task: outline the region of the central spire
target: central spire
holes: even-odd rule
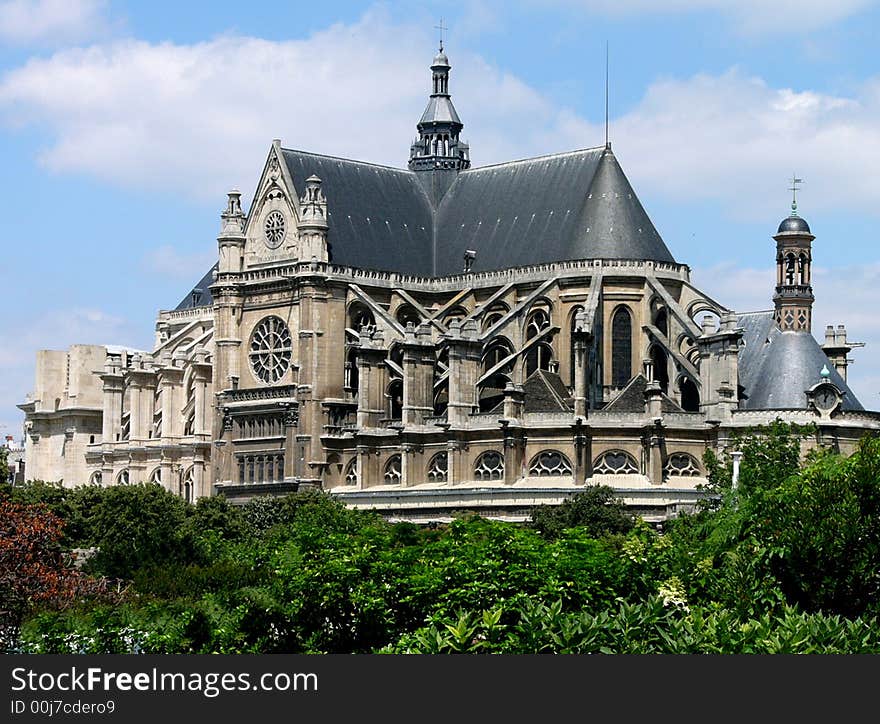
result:
[[[431,65],[432,77],[432,89],[427,106],[417,126],[419,136],[411,146],[409,165],[410,170],[417,171],[451,170],[456,171],[467,169],[470,165],[468,144],[460,140],[460,135],[463,125],[453,105],[449,92],[449,74],[451,67],[444,51],[441,39],[440,48]]]

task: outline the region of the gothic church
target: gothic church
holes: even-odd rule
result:
[[[693,505],[705,480],[702,453],[726,448],[731,432],[777,419],[818,424],[818,443],[848,452],[866,431],[880,429],[880,413],[866,412],[846,383],[849,343],[844,327],[826,328],[822,347],[811,334],[813,234],[794,208],[775,233],[777,276],[772,310],[738,314],[691,285],[689,266],[676,261],[640,203],[609,145],[475,168],[450,93],[450,65],[442,48],[431,64],[431,92],[404,170],[271,145],[248,213],[233,190],[221,217],[217,263],[175,309],[158,313],[154,348],[150,352],[88,345],[38,353],[35,389],[25,403],[27,478],[103,485],[155,481],[190,500],[220,493],[235,501],[311,487],[327,490],[354,507],[374,508],[392,518],[420,522],[450,519],[458,510],[522,521],[534,505],[558,503],[589,484],[608,484],[647,519],[661,520]]]

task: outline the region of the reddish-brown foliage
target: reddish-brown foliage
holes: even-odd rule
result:
[[[64,607],[85,596],[101,593],[105,583],[96,580],[71,567],[67,556],[60,546],[64,522],[43,505],[29,505],[0,501],[0,617],[16,621],[30,608],[36,604]]]

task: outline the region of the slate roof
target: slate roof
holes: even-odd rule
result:
[[[608,403],[603,409],[607,411],[638,413],[644,413],[646,409],[645,400],[645,393],[648,382],[644,375],[638,374],[621,390],[619,394]],[[671,398],[663,392],[661,399],[661,410],[665,413],[679,413],[685,411]]]
[[[782,332],[775,323],[772,310],[738,315],[738,326],[743,329],[743,343],[738,362],[742,398],[740,402],[740,409],[764,410],[804,409],[808,407],[805,391],[820,381],[820,373],[824,365],[830,372],[829,380],[844,392],[842,410],[864,410],[863,406],[836,370],[810,332]]]
[[[213,275],[219,264],[215,263],[207,273],[193,287],[175,308],[176,311],[206,306],[211,306],[213,303],[213,298],[210,292],[210,286],[213,282]]]
[[[524,412],[568,412],[572,411],[571,402],[571,397],[564,383],[558,374],[538,369],[522,384],[525,395],[524,404]]]
[[[465,250],[477,252],[471,268],[476,272],[565,260],[599,258],[674,261],[632,189],[612,151],[603,147],[527,159],[460,171],[435,209],[417,177],[430,171],[410,171],[284,149],[283,154],[298,192],[309,175],[318,174],[328,201],[331,260],[337,264],[431,276],[461,273]]]
[[[560,261],[593,258],[675,261],[637,197],[612,151],[603,146],[459,171],[436,206],[426,192],[423,177],[433,171],[412,171],[290,149],[281,151],[297,192],[301,194],[308,176],[318,175],[328,200],[328,238],[332,263],[423,276],[443,276],[461,273],[466,249],[477,252],[470,269],[475,272]],[[440,188],[445,188],[449,171],[438,171],[444,178]],[[176,309],[190,307],[189,294]],[[210,272],[197,286],[210,284]]]

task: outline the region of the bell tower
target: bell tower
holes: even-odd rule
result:
[[[417,126],[419,136],[411,144],[408,168],[418,173],[418,177],[435,206],[441,200],[459,172],[470,168],[469,145],[460,138],[463,125],[452,102],[449,90],[449,75],[451,68],[441,40],[440,48],[431,65],[432,77],[432,89],[427,106]]]
[[[791,214],[780,223],[777,233],[774,237],[777,243],[777,272],[776,291],[774,295],[775,313],[775,320],[782,331],[811,331],[812,317],[812,307],[814,299],[811,283],[811,248],[814,238],[806,221],[797,214],[796,189],[803,180],[793,177],[791,190],[793,194]]]

